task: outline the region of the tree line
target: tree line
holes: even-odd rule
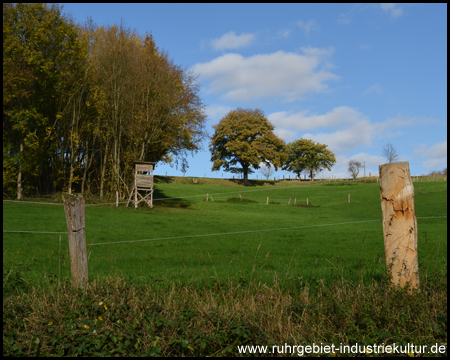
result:
[[[58,191],[98,193],[102,197],[107,193],[118,191],[122,199],[129,193],[134,161],[173,162],[185,168],[187,153],[199,150],[198,144],[206,135],[204,128],[206,118],[204,106],[199,97],[199,86],[194,75],[171,60],[166,52],[157,47],[151,34],[141,35],[123,25],[97,26],[90,19],[84,24],[77,24],[62,13],[62,7],[57,4],[3,4],[3,193],[14,194],[20,199],[23,193],[45,193]]]
[[[317,173],[325,169],[331,170],[336,161],[335,155],[328,149],[327,145],[318,143],[311,140],[302,138],[287,144],[273,133],[274,127],[260,109],[245,109],[239,108],[229,112],[214,128],[214,133],[211,139],[210,148],[213,165],[212,170],[217,171],[222,168],[227,171],[243,174],[244,184],[248,184],[248,175],[255,169],[274,167],[276,171],[280,168],[294,173],[299,177],[302,172],[307,171],[312,182]]]

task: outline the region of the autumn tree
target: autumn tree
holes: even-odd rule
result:
[[[58,147],[62,141],[67,141],[67,137],[62,134],[68,129],[63,113],[73,92],[77,69],[85,54],[78,40],[77,28],[72,21],[63,15],[58,5],[17,3],[13,4],[3,4],[3,121],[4,165],[9,173],[6,179],[11,179],[11,172],[17,175],[17,197],[21,199],[23,186],[48,191],[53,189],[55,175],[64,164],[52,161],[57,153],[64,154],[64,150]]]
[[[199,86],[194,75],[171,61],[167,53],[157,48],[151,34],[147,34],[142,44],[141,53],[142,59],[139,77],[141,81],[138,88],[134,106],[133,120],[128,127],[129,134],[135,145],[131,151],[133,159],[153,161],[178,162],[186,167],[186,156],[187,152],[200,150],[198,145],[205,136],[204,127],[206,116],[204,112],[204,107],[198,95]]]
[[[294,172],[299,178],[302,171],[308,171],[310,176],[312,182],[315,174],[325,169],[331,170],[331,168],[336,162],[335,156],[327,147],[327,145],[314,142],[314,141],[302,138],[286,145],[285,150],[287,158],[282,169]]]
[[[125,127],[126,122],[131,120],[133,100],[133,93],[136,88],[138,60],[137,56],[139,44],[135,35],[121,24],[120,26],[115,25],[106,27],[98,27],[95,33],[91,53],[91,61],[94,72],[94,87],[97,100],[96,105],[99,111],[98,124],[98,130],[102,140],[103,160],[101,167],[100,196],[103,196],[104,179],[107,167],[110,163],[113,176],[113,180],[111,184],[111,190],[121,191],[121,163],[123,150]]]
[[[121,192],[130,183],[133,161],[162,161],[169,162],[180,159],[182,166],[187,166],[186,153],[198,151],[201,139],[205,136],[204,125],[206,117],[203,104],[198,96],[199,87],[194,76],[180,66],[174,65],[166,53],[157,48],[152,36],[148,34],[143,38],[121,25],[97,28],[92,47],[92,63],[95,78],[94,92],[99,113],[96,129],[101,147],[100,168],[100,193],[102,197],[104,184],[108,182],[110,190],[117,189]],[[114,174],[114,180],[106,181],[107,172]]]
[[[362,166],[363,165],[359,162],[355,160],[350,160],[348,163],[348,170],[352,176],[353,180],[356,180],[357,177]]]
[[[259,109],[253,110],[239,108],[236,110],[230,111],[217,125],[213,127],[215,131],[211,139],[210,148],[213,165],[212,170],[217,171],[221,168],[227,171],[243,173],[244,177],[244,184],[248,184],[248,175],[252,168],[259,169],[261,163],[271,166],[273,165],[276,170],[282,165],[284,158],[283,148],[285,143],[273,133],[274,127]]]
[[[15,185],[20,199],[23,187],[47,192],[64,190],[99,191],[102,197],[106,191],[119,191],[121,198],[130,189],[133,161],[178,162],[187,167],[187,153],[198,151],[200,142],[205,136],[204,125],[206,118],[204,107],[198,95],[199,87],[196,76],[181,66],[175,65],[166,52],[158,49],[151,35],[143,36],[120,25],[97,27],[90,21],[83,25],[77,25],[63,15],[58,4],[3,4],[3,178],[4,190],[12,192]]]

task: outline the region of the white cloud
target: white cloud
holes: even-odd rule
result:
[[[297,22],[297,24],[300,28],[304,30],[306,34],[308,34],[312,31],[315,31],[319,29],[319,25],[317,24],[316,20],[312,19],[306,22],[301,20]]]
[[[368,154],[364,152],[360,152],[360,153],[353,155],[346,160],[347,165],[349,160],[356,160],[362,163],[363,165],[365,162],[366,170],[366,175],[369,176],[369,171],[373,175],[378,174],[379,169],[379,165],[383,164],[387,161],[386,160],[383,156],[379,155],[374,155]],[[363,170],[361,170],[362,174],[363,176]]]
[[[372,146],[373,141],[380,138],[384,139],[401,135],[406,128],[421,123],[425,119],[409,118],[403,117],[389,118],[381,122],[371,122],[369,118],[356,109],[346,106],[339,106],[322,115],[309,115],[307,111],[302,111],[294,113],[289,113],[284,111],[272,113],[267,117],[275,126],[277,135],[288,142],[300,138],[307,138],[328,145],[329,149],[337,155],[345,154],[361,146]],[[375,160],[380,161],[381,156],[377,156]]]
[[[387,14],[393,18],[397,18],[403,15],[403,8],[398,5],[400,4],[392,3],[388,3],[374,4],[376,3],[365,4],[359,3],[361,4],[355,4],[351,5],[351,7],[347,12],[339,14],[336,22],[339,24],[350,24],[356,16],[366,11],[371,10],[375,8],[380,9],[380,8]]]
[[[357,49],[367,51],[371,50],[371,46],[369,45],[363,44],[357,47],[359,48]]]
[[[226,54],[206,63],[198,63],[193,67],[193,71],[199,74],[202,80],[210,80],[209,93],[222,93],[225,98],[236,101],[247,101],[251,99],[266,98],[279,98],[289,101],[301,100],[307,93],[320,93],[328,90],[327,81],[338,80],[338,76],[326,70],[331,66],[326,60],[333,53],[333,48],[322,49],[310,48],[302,48],[302,54],[280,51],[274,53],[257,55],[246,57],[234,53]]]
[[[337,107],[325,114],[308,116],[306,111],[299,112],[290,114],[286,112],[280,112],[269,114],[268,119],[278,128],[278,135],[287,141],[292,141],[296,134],[300,134],[297,138],[302,137],[323,143],[328,145],[329,149],[335,153],[343,153],[351,150],[358,146],[363,145],[370,146],[373,135],[373,126],[365,115],[355,109],[346,106]],[[310,132],[313,130],[319,130],[319,132]],[[311,131],[308,133],[301,133],[305,131]]]
[[[403,15],[403,9],[399,7],[398,7],[396,3],[381,3],[380,5],[383,11],[384,11],[390,15],[391,17],[395,18],[399,17]]]
[[[270,114],[267,118],[275,125],[284,128],[294,129],[297,131],[304,131],[322,128],[337,127],[348,124],[354,124],[366,119],[365,115],[350,107],[343,106],[335,108],[329,112],[323,115],[307,115],[307,111],[303,111],[290,114],[284,111]]]
[[[214,122],[215,124],[223,118],[226,114],[232,110],[232,108],[228,106],[218,105],[208,105],[206,109],[206,113],[209,120]]]
[[[278,36],[282,38],[288,38],[290,35],[292,31],[293,30],[287,29],[289,30],[282,30],[278,31]]]
[[[297,132],[292,130],[279,128],[276,127],[274,130],[275,135],[276,135],[287,142],[289,142],[295,140],[297,137]]]
[[[254,34],[246,34],[236,35],[232,30],[219,38],[211,41],[211,44],[215,50],[219,50],[234,49],[241,48],[250,45],[253,40],[254,40],[255,36]]]
[[[368,88],[364,93],[364,95],[369,95],[367,94],[374,93],[379,95],[383,95],[383,92],[380,84],[376,83],[368,87]]]
[[[426,159],[422,164],[426,170],[441,170],[447,166],[447,141],[443,141],[435,144],[428,148],[427,148],[426,144],[422,144],[418,146],[418,148],[413,152],[418,156]]]
[[[327,144],[329,149],[335,153],[345,153],[354,149],[359,146],[370,146],[373,137],[372,126],[369,120],[362,120],[343,129],[330,133],[308,133],[303,135],[302,137],[316,141],[322,144]]]

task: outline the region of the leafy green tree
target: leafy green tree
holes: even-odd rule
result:
[[[331,170],[331,168],[336,162],[335,156],[327,147],[327,145],[314,142],[314,141],[302,138],[286,145],[285,151],[287,155],[287,159],[282,169],[293,172],[300,176],[301,172],[308,171],[310,176],[312,182],[315,174],[325,169]]]
[[[259,169],[261,162],[269,166],[273,165],[276,170],[282,165],[285,156],[283,152],[284,142],[273,133],[274,127],[259,109],[253,110],[237,108],[239,109],[231,111],[214,127],[215,131],[211,139],[210,148],[213,165],[212,170],[217,171],[221,168],[227,171],[234,172],[242,172],[244,176],[244,184],[248,184],[248,175],[252,168]]]

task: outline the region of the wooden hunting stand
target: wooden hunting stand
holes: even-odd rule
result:
[[[132,191],[128,200],[127,204],[127,208],[130,202],[134,203],[135,208],[137,208],[138,204],[143,201],[151,208],[153,207],[153,171],[155,163],[153,162],[134,162],[134,174],[133,178],[134,182]],[[145,195],[143,196],[138,192],[141,191],[145,192]],[[138,200],[138,196],[141,198]],[[131,199],[134,197],[134,200]]]

